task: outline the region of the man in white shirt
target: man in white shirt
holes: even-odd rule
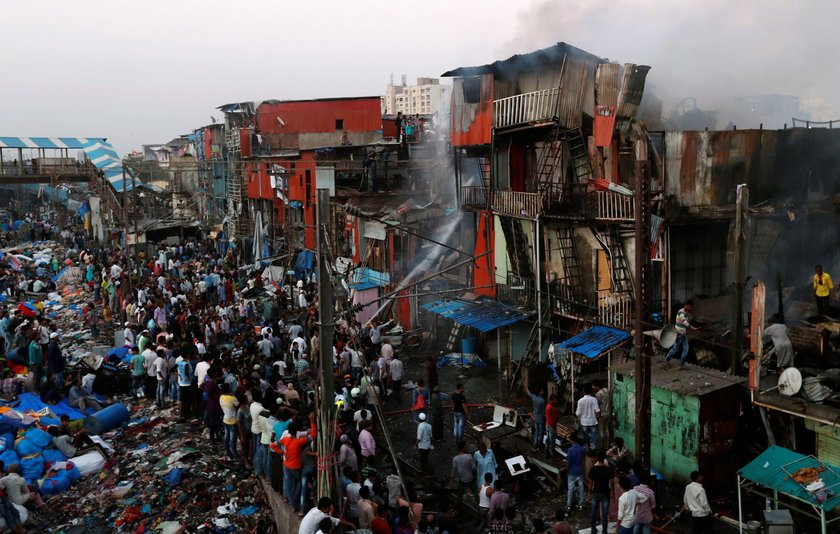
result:
[[[702,485],[703,477],[697,470],[690,474],[691,481],[686,487],[684,495],[684,506],[691,512],[692,518],[692,527],[694,533],[713,533],[711,510],[705,490]]]
[[[578,400],[577,408],[575,413],[584,432],[586,443],[592,451],[597,449],[598,441],[597,433],[598,415],[600,411],[597,399],[591,393],[591,391],[587,391],[582,398]]]
[[[125,321],[124,328],[124,346],[130,347],[135,345],[135,335],[133,331],[130,327],[130,323]]]
[[[200,390],[206,378],[208,372],[210,368],[210,364],[206,358],[202,358],[202,361],[198,362],[195,367],[195,375],[197,379],[197,384]]]
[[[398,407],[400,403],[400,392],[402,384],[403,372],[404,370],[402,361],[395,355],[394,355],[392,360],[388,364],[391,387],[393,391],[393,399]]]
[[[778,316],[772,316],[769,321],[769,326],[763,331],[763,336],[771,338],[776,356],[777,368],[782,369],[793,366],[794,354],[792,343],[789,336],[787,327],[784,323],[780,322]]]
[[[332,508],[332,500],[328,497],[322,497],[318,502],[317,507],[314,507],[302,518],[299,529],[298,534],[316,534],[319,528],[319,523],[324,519],[328,519],[336,526],[343,524],[355,529],[355,525],[331,516],[329,514]]]
[[[299,349],[301,355],[305,354],[307,350],[307,344],[305,340],[300,336],[296,336],[298,337],[293,338],[293,344],[296,343],[298,344],[298,351]]]
[[[158,349],[154,362],[154,366],[156,379],[156,400],[157,406],[161,408],[164,406],[166,393],[168,388],[169,368],[164,349]]]
[[[365,365],[364,359],[360,353],[348,345],[344,348],[350,353],[350,359],[351,373],[356,383],[359,383],[363,374],[363,370]]]
[[[631,490],[631,483],[628,477],[622,475],[619,479],[619,485],[624,491],[618,502],[617,518],[619,523],[619,534],[633,534],[635,523],[635,510],[638,499],[638,495],[635,491]]]
[[[143,352],[145,374],[146,374],[144,391],[147,398],[152,398],[154,397],[157,385],[157,381],[155,365],[155,361],[157,358],[156,352],[150,348],[146,348]]]

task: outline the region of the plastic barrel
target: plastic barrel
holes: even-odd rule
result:
[[[85,427],[94,435],[100,435],[116,428],[129,419],[129,413],[126,407],[120,403],[116,403],[89,416],[85,421]]]
[[[475,337],[463,337],[461,341],[461,352],[467,354],[477,354],[477,346]]]

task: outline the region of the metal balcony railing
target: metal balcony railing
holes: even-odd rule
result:
[[[633,302],[631,296],[627,294],[605,291],[596,292],[590,301],[582,300],[575,289],[565,284],[561,280],[550,284],[550,299],[552,310],[555,314],[577,319],[582,319],[600,324],[625,330],[631,328],[634,310]]]
[[[557,115],[560,92],[559,87],[545,90],[534,91],[500,99],[494,101],[494,128],[502,128],[535,122],[549,120]]]
[[[482,186],[462,186],[460,190],[460,207],[468,209],[485,209],[487,206],[487,189]]]
[[[593,193],[595,204],[595,215],[596,219],[604,221],[634,221],[635,208],[634,197],[611,191],[594,191]]]
[[[503,190],[495,190],[489,191],[485,188],[480,186],[462,186],[460,192],[460,204],[462,208],[475,210],[486,209],[488,205],[488,194],[490,202],[489,207],[495,213],[517,217],[534,219],[544,211],[543,198],[542,193],[534,193]]]
[[[554,216],[566,219],[583,220],[591,220],[601,222],[633,222],[635,217],[635,208],[634,197],[611,191],[597,190],[593,191],[588,184],[569,184],[565,185],[554,185],[546,190],[544,203],[547,211]]]

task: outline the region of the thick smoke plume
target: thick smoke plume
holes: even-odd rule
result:
[[[686,97],[694,97],[700,109],[717,111],[717,128],[724,128],[732,123],[741,128],[756,128],[762,120],[765,128],[782,128],[782,120],[790,125],[790,101],[771,121],[763,103],[742,98],[771,95],[791,95],[799,98],[797,116],[814,120],[840,119],[840,70],[835,67],[836,22],[840,13],[840,3],[816,1],[744,0],[737,2],[714,0],[546,0],[520,13],[516,35],[501,51],[502,55],[526,52],[563,41],[616,62],[645,64],[653,67],[648,78],[648,87],[663,101],[663,114],[667,118],[675,106]]]

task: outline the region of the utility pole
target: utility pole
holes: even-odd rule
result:
[[[651,230],[651,203],[649,161],[638,160],[635,165],[635,288],[634,338],[635,358],[635,407],[636,415],[635,438],[636,457],[646,466],[650,466],[651,445],[651,356],[646,349],[646,339],[644,334],[650,315],[651,287],[651,267],[650,252]]]
[[[744,233],[744,217],[746,208],[749,204],[749,190],[747,184],[738,184],[736,192],[735,243],[734,253],[735,273],[735,301],[733,322],[734,334],[731,358],[730,373],[734,375],[738,374],[743,343],[744,314],[743,305],[743,299],[745,288],[745,260],[744,247],[746,239]]]
[[[319,365],[315,365],[320,378],[320,387],[317,395],[318,407],[318,434],[317,438],[318,454],[318,498],[327,497],[335,497],[333,489],[337,480],[336,467],[330,460],[334,451],[335,408],[333,374],[333,294],[328,235],[330,216],[330,204],[329,189],[317,189],[316,241],[318,276],[320,361]]]

